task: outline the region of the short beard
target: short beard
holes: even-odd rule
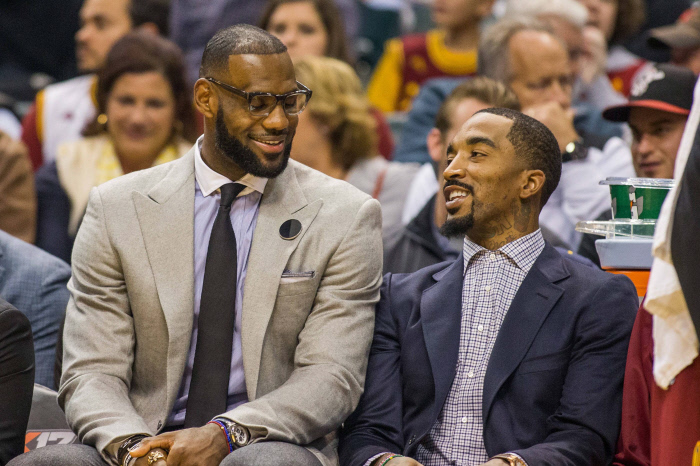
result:
[[[472,212],[464,216],[447,219],[440,229],[440,233],[447,238],[462,237],[466,236],[469,231],[474,227],[474,216]]]
[[[257,177],[270,178],[274,178],[278,176],[285,170],[290,156],[291,148],[291,143],[285,146],[283,157],[281,161],[277,166],[269,167],[263,165],[256,154],[242,143],[235,137],[230,135],[223,120],[223,109],[219,105],[219,110],[216,118],[215,145],[217,149],[247,173]]]

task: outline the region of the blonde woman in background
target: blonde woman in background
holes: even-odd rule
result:
[[[370,111],[370,105],[363,92],[359,78],[349,64],[333,58],[305,56],[295,60],[294,66],[297,79],[313,90],[313,96],[304,112],[300,116],[295,138],[291,153],[292,158],[332,177],[345,180],[359,189],[379,200],[382,207],[384,233],[400,222],[407,191],[419,165],[389,162],[377,154],[376,122]]]

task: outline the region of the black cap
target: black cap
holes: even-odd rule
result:
[[[694,90],[697,76],[689,69],[669,64],[648,64],[640,70],[634,78],[628,103],[621,105],[610,107],[604,110],[603,117],[609,121],[623,122],[628,120],[631,108],[639,107],[655,109],[672,113],[684,115],[689,115],[693,101]]]

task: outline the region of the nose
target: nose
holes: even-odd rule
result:
[[[640,156],[645,156],[651,153],[654,148],[651,140],[648,134],[644,133],[639,137],[639,139],[634,146],[634,151]]]
[[[564,85],[560,82],[555,79],[549,90],[549,101],[554,101],[560,104],[564,109],[568,109],[571,105],[571,92],[570,87]]]
[[[283,44],[289,48],[295,45],[297,40],[297,36],[296,32],[291,28],[287,28],[283,33],[278,36],[280,40]]]
[[[600,12],[600,3],[599,5],[600,0],[583,0],[582,3],[587,8],[589,15],[589,21],[597,22]]]
[[[289,116],[284,112],[283,105],[283,101],[278,101],[275,106],[269,114],[263,121],[263,126],[267,129],[275,130],[278,131],[286,129],[289,125]]]
[[[443,175],[445,181],[453,180],[457,180],[466,176],[466,170],[458,161],[460,157],[459,153],[448,165],[446,169],[444,170]]]
[[[148,111],[145,105],[138,104],[134,106],[129,113],[129,117],[128,122],[134,125],[142,125],[147,123],[149,119]]]
[[[80,28],[75,34],[75,39],[76,43],[82,43],[86,41],[89,35],[89,27],[90,26],[84,25],[80,27]]]

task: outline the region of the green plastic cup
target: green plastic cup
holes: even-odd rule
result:
[[[636,178],[627,178],[611,177],[599,183],[603,185],[609,185],[612,203],[611,203],[613,219],[641,220],[648,219],[654,220],[658,219],[663,203],[668,193],[674,184],[674,180],[668,179]]]

